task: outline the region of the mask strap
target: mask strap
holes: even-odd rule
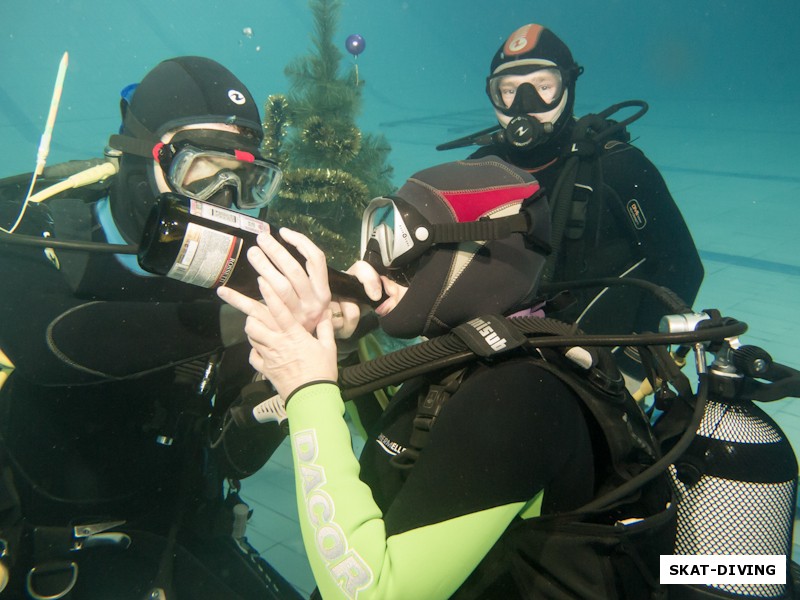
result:
[[[150,158],[153,156],[152,151],[154,145],[161,140],[143,124],[138,119],[130,109],[129,103],[128,99],[133,90],[129,90],[129,96],[123,96],[122,103],[125,108],[123,122],[123,127],[132,133],[130,135],[114,134],[109,137],[109,146],[122,152]],[[125,88],[124,93],[129,89]]]
[[[539,224],[535,214],[537,203],[531,201],[544,195],[541,191],[525,201],[526,205],[515,215],[493,219],[485,218],[474,222],[440,224],[430,225],[430,239],[425,241],[426,245],[464,242],[469,241],[489,241],[507,238],[514,233],[521,233],[533,245],[544,254],[549,254],[551,250],[549,243],[536,234]]]
[[[494,219],[483,219],[476,221],[460,223],[448,223],[431,225],[432,232],[431,243],[452,243],[468,241],[477,241],[502,239],[509,236],[513,233],[525,233],[529,230],[528,220],[522,212],[511,216]]]
[[[149,158],[153,158],[153,147],[157,142],[144,140],[128,136],[116,134],[112,134],[109,139],[108,145],[113,148],[127,154],[131,154]]]

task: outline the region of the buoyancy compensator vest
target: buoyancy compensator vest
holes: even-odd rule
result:
[[[545,336],[575,334],[572,326],[550,319],[507,319],[498,315],[484,315],[456,328],[446,337],[434,339],[453,350],[461,343],[490,365],[494,361],[523,356],[559,378],[577,395],[590,431],[595,459],[596,497],[591,507],[571,512],[524,519],[518,516],[454,597],[459,600],[492,597],[499,593],[549,599],[617,598],[663,598],[664,588],[658,583],[659,555],[670,553],[674,542],[677,513],[665,470],[628,493],[605,502],[606,495],[643,472],[661,456],[645,415],[626,390],[623,379],[608,349],[575,347],[538,348],[528,345],[523,331],[535,331]],[[412,468],[441,409],[470,373],[450,370],[440,385],[433,385],[420,399],[410,446],[400,456],[403,468]],[[488,327],[506,343],[504,349],[492,351],[481,332]],[[356,370],[344,376],[345,382],[359,378]],[[431,354],[421,353],[431,360],[439,350],[434,341]]]
[[[775,363],[763,349],[740,345],[738,337],[747,330],[747,324],[721,316],[715,309],[693,314],[670,290],[645,281],[607,278],[583,282],[568,282],[564,285],[639,285],[661,300],[671,313],[663,319],[660,334],[585,335],[552,319],[520,318],[507,320],[528,339],[521,341],[509,331],[507,350],[528,348],[636,346],[640,350],[650,381],[654,381],[655,407],[662,411],[653,428],[662,456],[644,471],[585,507],[588,517],[571,513],[560,517],[550,524],[545,520],[520,521],[512,547],[539,558],[553,539],[567,557],[580,556],[582,542],[597,549],[606,548],[591,516],[640,491],[645,499],[647,484],[668,472],[677,502],[677,533],[667,549],[656,540],[652,544],[660,554],[785,555],[787,580],[783,585],[687,585],[651,586],[654,596],[694,600],[728,598],[796,598],[799,566],[791,560],[792,535],[797,489],[797,464],[794,452],[782,429],[754,403],[800,396],[800,371]],[[486,354],[453,332],[364,364],[342,370],[343,397],[347,398],[440,368],[464,364]],[[694,349],[698,380],[696,391],[667,351],[673,345],[678,356]],[[606,593],[583,587],[584,597],[609,597]],[[589,552],[579,561],[597,565],[596,558]],[[520,561],[520,556],[510,553],[503,560]],[[705,366],[707,352],[714,357],[713,365]],[[571,598],[558,589],[554,597]],[[643,524],[642,538],[651,534]],[[564,527],[565,538],[550,537],[560,533]],[[543,597],[536,588],[530,597]]]
[[[589,505],[572,512],[552,514],[529,519],[516,518],[480,566],[454,597],[459,600],[485,597],[487,582],[511,578],[521,597],[560,600],[599,598],[612,600],[667,598],[666,588],[659,583],[659,556],[671,553],[677,522],[677,506],[664,473],[630,492],[609,502],[603,500],[604,496],[641,473],[661,456],[646,419],[625,388],[608,349],[591,348],[594,359],[600,359],[590,368],[577,367],[558,352],[545,351],[546,361],[536,360],[537,367],[546,369],[571,388],[581,400],[584,414],[592,434],[592,444],[595,455],[596,499]]]

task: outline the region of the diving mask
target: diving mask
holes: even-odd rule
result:
[[[282,179],[282,173],[277,164],[272,161],[257,157],[253,152],[237,149],[215,148],[208,146],[202,147],[187,140],[165,144],[159,143],[153,149],[153,155],[161,167],[168,182],[175,192],[182,194],[201,201],[206,201],[224,189],[233,193],[233,201],[239,209],[254,209],[266,206],[276,194]]]
[[[482,218],[476,221],[456,222],[431,224],[416,208],[400,197],[389,196],[373,199],[363,213],[361,235],[361,254],[364,260],[370,264],[381,274],[386,274],[406,268],[433,246],[439,244],[454,244],[470,241],[487,241],[505,238],[514,233],[521,233],[527,237],[532,235],[535,220],[526,208],[513,215],[495,218]],[[536,184],[529,189],[532,199],[540,189]],[[533,243],[539,243],[532,237]]]
[[[548,61],[536,60],[525,60],[507,64],[514,66],[499,70],[487,78],[487,93],[494,107],[505,115],[518,115],[544,113],[556,108],[561,101],[566,87],[565,83],[567,79],[562,70]]]
[[[397,269],[409,263],[426,251],[432,244],[430,225],[422,215],[402,199],[395,197],[380,197],[371,201],[363,213],[361,235],[361,256],[380,272],[384,273],[388,270]]]

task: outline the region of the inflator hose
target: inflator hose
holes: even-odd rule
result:
[[[68,250],[85,251],[96,253],[125,254],[138,254],[138,245],[133,245],[112,244],[97,242],[90,242],[59,240],[48,238],[18,234],[11,234],[0,230],[0,245],[4,244],[21,245]]]

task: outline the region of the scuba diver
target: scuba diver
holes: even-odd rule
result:
[[[230,439],[221,435],[225,414],[256,373],[247,365],[243,319],[210,291],[142,271],[130,251],[140,241],[145,221],[158,194],[172,192],[226,207],[256,209],[265,206],[280,184],[281,170],[258,152],[263,133],[258,108],[246,86],[225,67],[208,58],[185,56],[162,61],[137,84],[123,90],[121,130],[110,138],[105,160],[71,162],[47,168],[26,196],[31,173],[0,181],[0,269],[3,275],[0,327],[3,375],[0,385],[0,536],[2,547],[0,586],[20,598],[206,599],[292,598],[300,596],[247,542],[242,533],[249,511],[238,495],[240,480],[258,470],[285,436],[277,426],[260,428],[258,438]],[[63,182],[80,181],[76,190]]]
[[[560,282],[609,277],[645,279],[671,289],[691,307],[703,279],[703,268],[690,232],[660,173],[638,148],[631,145],[625,126],[642,115],[648,106],[640,101],[623,102],[597,114],[575,119],[576,81],[584,69],[576,63],[567,45],[549,29],[537,24],[528,24],[514,31],[498,49],[491,62],[486,91],[499,125],[437,147],[441,150],[477,144],[481,146],[469,158],[495,155],[534,174],[549,196],[553,221],[553,250],[545,267],[543,289],[551,294],[564,289]],[[661,306],[639,288],[622,286],[614,288],[569,288],[569,294],[551,302],[547,313],[574,323],[587,332],[632,332],[657,331]],[[618,123],[608,118],[628,106],[640,108],[634,115]],[[621,362],[626,369],[641,370],[633,363]],[[622,303],[630,309],[625,313],[614,309]]]
[[[551,220],[543,190],[530,174],[493,157],[437,165],[413,175],[394,195],[374,199],[364,210],[360,261],[350,267],[372,299],[385,298],[374,310],[385,332],[418,342],[360,365],[338,366],[337,339],[349,337],[363,318],[364,307],[335,297],[327,290],[325,254],[306,237],[283,227],[278,233],[305,259],[304,269],[277,238],[262,234],[247,257],[260,276],[263,303],[223,286],[217,295],[248,316],[245,330],[252,345],[249,362],[277,389],[282,417],[288,420],[303,541],[318,588],[312,598],[447,598],[628,599],[795,598],[800,570],[790,559],[798,470],[793,448],[777,424],[753,403],[800,396],[800,371],[775,363],[763,349],[740,344],[747,325],[714,312],[696,313],[671,291],[645,280],[634,280],[665,306],[659,334],[586,335],[571,324],[538,315],[537,288],[550,246]],[[671,555],[771,555],[785,568],[786,578],[775,582],[662,583],[659,557]],[[653,426],[627,389],[610,349],[622,345],[638,347],[662,413]],[[377,421],[371,424],[361,458],[355,458],[344,403],[381,388],[402,384]],[[696,393],[667,350],[673,345],[677,354],[695,353],[698,381]]]
[[[577,543],[552,519],[586,505],[599,493],[655,463],[659,453],[645,415],[630,396],[609,352],[528,351],[510,323],[529,314],[550,245],[550,219],[547,201],[535,177],[494,157],[442,164],[416,173],[392,196],[374,199],[365,210],[362,225],[362,260],[351,268],[374,300],[384,291],[387,297],[375,310],[384,332],[405,339],[454,334],[481,355],[470,364],[441,363],[421,377],[408,377],[374,426],[359,461],[353,453],[339,380],[335,334],[352,331],[361,309],[350,302],[333,302],[320,319],[307,319],[311,306],[327,307],[324,254],[306,237],[283,228],[279,234],[306,258],[305,271],[276,239],[262,235],[247,256],[262,278],[263,303],[228,288],[217,289],[220,297],[249,316],[245,330],[252,344],[250,363],[270,381],[285,403],[294,462],[298,506],[304,543],[321,598],[643,598],[658,590],[658,556],[671,552],[676,514],[665,470],[642,487],[643,493],[617,499],[609,521],[596,522],[604,535],[625,534],[625,552],[599,553]],[[638,525],[630,530],[615,524],[630,518]],[[543,538],[550,540],[549,552],[540,552]],[[562,322],[560,331],[575,331]]]

